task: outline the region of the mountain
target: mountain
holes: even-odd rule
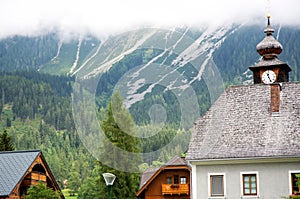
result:
[[[84,36],[75,36],[68,38],[62,38],[55,32],[44,35],[32,37],[18,36],[14,36],[0,40],[0,69],[5,71],[24,70],[37,70],[41,72],[59,75],[74,75],[84,71],[86,77],[96,75],[107,70],[120,61],[127,55],[131,54],[140,49],[149,50],[144,55],[143,62],[136,64],[147,64],[146,61],[153,62],[151,50],[155,52],[161,51],[155,56],[156,61],[161,58],[160,62],[166,65],[185,65],[192,62],[204,54],[212,58],[220,71],[225,82],[232,81],[237,75],[241,75],[246,71],[248,66],[253,64],[259,57],[254,48],[259,41],[264,37],[263,26],[251,25],[225,25],[222,27],[211,27],[195,28],[185,27],[170,29],[148,28],[125,32],[121,34],[109,37],[101,41],[95,37],[90,35]],[[291,80],[295,81],[299,80],[299,76],[296,65],[300,61],[296,55],[299,44],[298,38],[300,30],[292,27],[282,27],[278,25],[274,27],[276,31],[274,35],[284,45],[284,50],[281,56],[282,60],[288,60],[293,70]],[[200,66],[195,66],[198,71]]]
[[[41,148],[61,186],[65,178],[80,184],[88,182],[95,166],[94,157],[89,153],[93,142],[97,142],[96,136],[99,131],[99,121],[91,117],[96,111],[96,119],[103,120],[108,102],[113,91],[119,91],[141,134],[142,141],[141,148],[143,153],[152,155],[143,158],[145,168],[165,162],[175,154],[179,155],[186,150],[189,140],[189,130],[195,120],[208,109],[228,85],[251,83],[252,75],[248,68],[260,59],[255,47],[264,37],[264,26],[231,24],[220,27],[205,27],[201,28],[181,27],[170,29],[146,28],[130,31],[101,40],[91,35],[62,38],[55,32],[35,37],[14,36],[0,40],[0,131],[8,128],[17,149]],[[276,25],[274,36],[284,45],[280,59],[288,62],[292,69],[290,76],[291,81],[300,81],[299,65],[300,29]],[[89,133],[85,138],[80,134],[80,130]]]
[[[242,25],[230,24],[219,27],[205,27],[201,28],[183,27],[170,29],[150,28],[143,28],[126,32],[100,40],[90,35],[86,36],[75,36],[68,38],[61,38],[55,33],[48,34],[35,37],[28,37],[14,36],[0,41],[0,69],[4,71],[27,70],[35,70],[43,73],[72,76],[76,77],[76,81],[85,81],[86,88],[98,96],[96,100],[100,107],[106,107],[107,101],[114,90],[119,90],[124,98],[126,106],[130,109],[138,123],[147,123],[151,119],[148,113],[143,113],[142,107],[151,108],[151,104],[163,105],[168,104],[171,109],[167,110],[168,122],[180,121],[180,115],[176,114],[180,108],[180,102],[184,100],[192,104],[190,107],[186,106],[182,108],[193,113],[191,117],[186,117],[189,123],[207,110],[209,106],[224,90],[227,85],[236,84],[251,83],[252,76],[247,67],[258,61],[260,57],[254,48],[264,37],[264,26],[252,25]],[[282,61],[287,61],[293,70],[290,75],[291,81],[298,81],[300,77],[297,67],[300,63],[300,59],[298,55],[300,30],[295,28],[276,25],[274,35],[285,47],[280,57]],[[198,106],[196,113],[192,105]]]
[[[2,71],[29,70],[34,70],[46,73],[60,75],[66,75],[71,72],[75,68],[82,63],[83,59],[88,55],[99,42],[96,38],[89,36],[67,39],[62,39],[55,33],[51,33],[49,34],[33,37],[18,36],[18,35],[7,38],[0,41],[0,65]]]
[[[166,113],[168,117],[168,122],[179,123],[181,115],[177,115],[178,110],[182,109],[194,114],[186,118],[189,123],[207,110],[209,106],[224,90],[227,85],[236,84],[251,83],[252,76],[247,67],[258,61],[260,57],[254,48],[264,37],[264,26],[252,25],[242,25],[230,24],[219,27],[205,27],[201,28],[183,27],[170,29],[150,28],[143,28],[126,32],[100,40],[90,35],[84,36],[75,36],[68,38],[63,38],[54,33],[33,37],[15,36],[0,40],[0,69],[4,71],[27,70],[34,70],[47,74],[74,76],[77,82],[85,82],[85,88],[98,96],[96,100],[100,107],[106,107],[107,101],[114,90],[119,90],[124,98],[126,106],[130,109],[138,123],[147,123],[151,119],[148,113],[144,112],[141,107],[151,108],[153,104],[163,105],[168,103],[169,109]],[[298,81],[300,77],[297,67],[300,63],[300,59],[298,55],[300,30],[295,28],[276,25],[274,36],[283,44],[284,48],[280,58],[288,62],[292,69],[290,76],[291,81]],[[190,106],[180,107],[181,100],[193,104]],[[181,110],[181,114],[187,114]],[[193,106],[197,107],[195,112]]]

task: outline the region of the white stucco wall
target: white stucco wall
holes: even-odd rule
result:
[[[209,195],[209,177],[208,177],[210,173],[223,173],[225,176],[226,183],[225,198],[228,199],[236,199],[243,198],[252,199],[258,197],[241,197],[242,195],[241,172],[252,172],[257,173],[258,181],[258,192],[259,198],[268,199],[279,199],[290,194],[290,171],[300,171],[300,162],[286,163],[258,163],[254,164],[246,163],[241,164],[225,165],[197,165],[197,163],[192,163],[192,183],[192,187],[193,199],[206,199],[210,198]]]

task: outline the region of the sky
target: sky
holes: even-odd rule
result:
[[[300,27],[300,0],[0,0],[0,38],[18,34],[23,35],[33,35],[42,34],[48,31],[57,30],[67,34],[74,32],[80,34],[91,33],[99,37],[141,27],[157,26],[155,27],[192,26],[199,27],[204,24],[213,25],[221,25],[228,22],[235,22],[239,23],[250,22],[257,22],[257,18],[265,17],[269,11],[273,22]]]

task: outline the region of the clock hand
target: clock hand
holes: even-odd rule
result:
[[[268,72],[267,74],[268,78],[270,81],[271,83],[271,79]]]

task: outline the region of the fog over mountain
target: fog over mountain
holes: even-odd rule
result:
[[[300,1],[296,0],[228,0],[224,1],[218,0],[213,1],[207,0],[188,0],[184,1],[176,0],[151,0],[153,1],[139,0],[87,0],[83,1],[77,0],[48,0],[44,1],[34,0],[4,0],[0,2],[0,38],[7,37],[11,35],[37,35],[46,33],[55,30],[60,32],[62,36],[69,36],[73,34],[81,34],[90,33],[98,37],[105,37],[110,34],[114,34],[142,27],[154,27],[191,26],[200,27],[204,24],[209,25],[220,25],[231,22],[240,23],[255,22],[257,18],[262,18],[270,11],[274,23],[296,26],[300,26],[300,13],[298,9],[300,6]]]
[[[50,166],[60,183],[67,179],[78,181],[74,176],[79,176],[83,183],[79,190],[85,193],[85,187],[97,190],[84,183],[90,181],[98,187],[98,176],[92,176],[98,167],[94,158],[101,160],[98,153],[109,154],[98,149],[100,128],[99,121],[105,118],[105,110],[113,93],[118,91],[138,127],[142,127],[139,136],[143,138],[141,146],[145,168],[165,162],[175,155],[180,155],[187,150],[189,139],[189,130],[197,119],[208,110],[210,106],[229,85],[252,84],[252,72],[247,69],[261,58],[254,47],[266,36],[263,31],[267,24],[266,14],[271,12],[271,24],[275,31],[273,35],[284,46],[279,58],[291,66],[290,81],[300,81],[300,59],[299,55],[300,37],[300,0],[294,0],[181,0],[105,0],[0,0],[0,100],[0,106],[3,110],[0,119],[0,129],[9,128],[17,149],[40,148],[49,162]],[[123,128],[125,133],[131,134]]]

